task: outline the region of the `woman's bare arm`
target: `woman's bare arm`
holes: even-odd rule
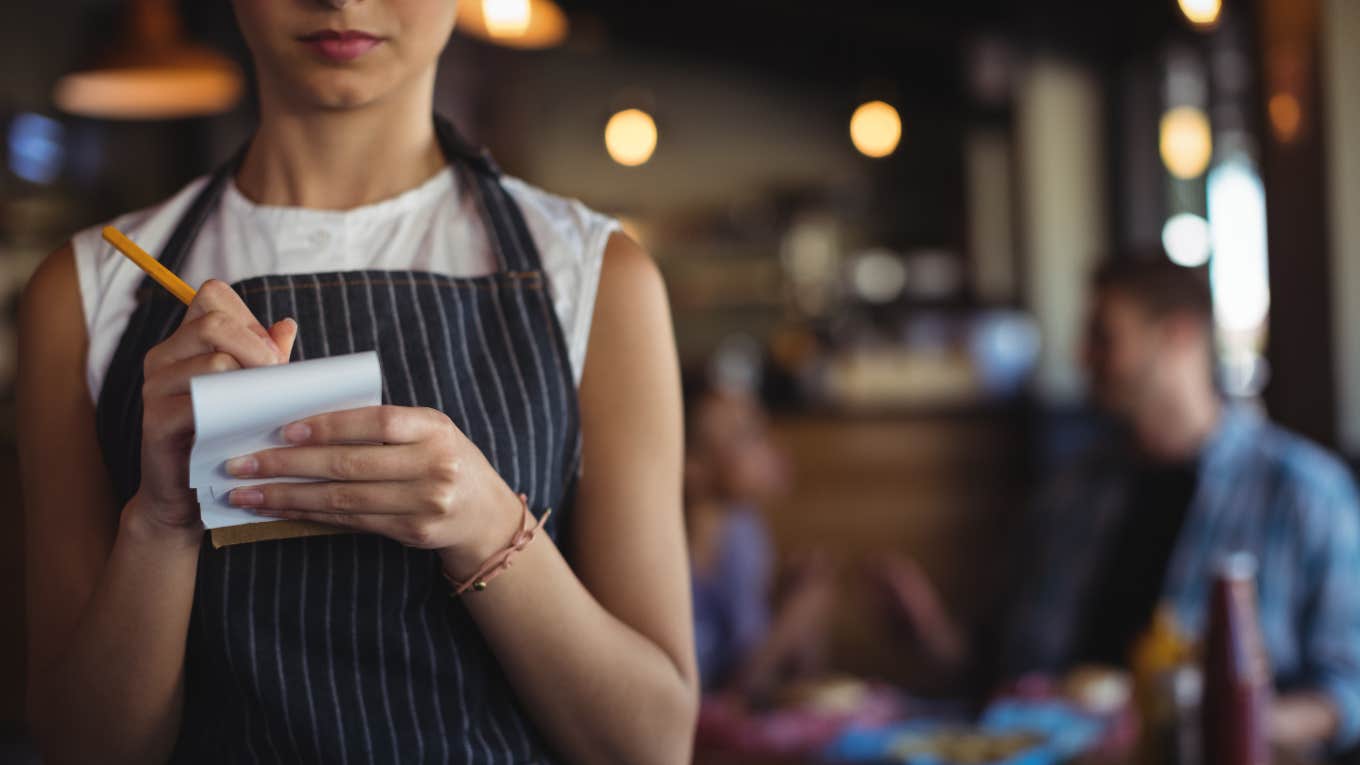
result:
[[[633,242],[616,235],[606,254],[580,395],[585,455],[573,524],[574,576],[555,546],[536,542],[487,590],[464,598],[529,710],[553,742],[577,762],[688,763],[697,709],[698,683],[694,657],[688,571],[681,506],[682,424],[679,374],[665,289],[655,265]]]
[[[134,507],[124,513],[122,525],[96,439],[93,408],[83,374],[87,341],[70,247],[55,252],[39,267],[22,298],[18,395],[21,472],[25,496],[29,667],[28,709],[32,730],[46,762],[164,760],[178,728],[184,644],[194,584],[198,539],[181,531],[169,534],[142,522]]]
[[[32,731],[46,762],[152,762],[167,759],[178,734],[182,706],[184,654],[202,529],[187,481],[187,451],[193,429],[186,385],[193,374],[279,361],[278,341],[291,346],[292,326],[276,327],[271,341],[230,289],[219,283],[205,284],[176,334],[148,354],[141,491],[119,513],[96,437],[94,415],[84,376],[87,341],[72,250],[68,246],[46,259],[25,290],[20,311],[19,442],[25,501],[29,666],[28,708]]]

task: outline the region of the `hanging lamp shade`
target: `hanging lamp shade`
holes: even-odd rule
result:
[[[57,107],[67,113],[95,118],[125,120],[153,120],[212,115],[229,110],[241,99],[244,78],[239,67],[225,55],[184,39],[181,20],[172,0],[130,0],[125,17],[125,27],[117,43],[96,61],[94,68],[66,75],[57,82],[52,96]]]
[[[553,0],[461,0],[458,6],[456,31],[494,44],[521,49],[538,49],[554,47],[565,41],[569,31],[569,23],[566,15]]]

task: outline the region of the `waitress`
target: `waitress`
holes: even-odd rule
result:
[[[505,176],[431,112],[436,63],[455,23],[450,0],[234,0],[259,80],[260,123],[237,158],[157,206],[113,221],[201,291],[187,311],[87,230],[44,261],[24,294],[21,314],[20,441],[27,516],[30,712],[33,734],[47,762],[687,762],[697,703],[680,500],[681,435],[678,373],[664,289],[653,262],[606,217]],[[239,456],[226,465],[235,476],[321,479],[237,489],[230,501],[263,517],[323,521],[352,533],[211,548],[186,480],[193,431],[188,382],[194,375],[367,350],[381,355],[384,405],[310,418],[282,429],[292,447]]]

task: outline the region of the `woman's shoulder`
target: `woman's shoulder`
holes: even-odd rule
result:
[[[141,271],[102,239],[102,229],[107,225],[116,227],[149,253],[159,256],[178,220],[207,181],[206,176],[194,180],[172,196],[156,204],[118,216],[112,220],[77,232],[71,239],[70,246],[79,297],[88,339],[87,382],[92,396],[98,396],[104,372],[135,304],[135,292],[141,278]]]
[[[150,253],[159,253],[168,240],[176,223],[208,180],[208,176],[202,176],[193,180],[170,197],[152,205],[120,215],[111,220],[94,225],[77,232],[70,240],[78,270],[82,272],[82,288],[85,267],[95,268],[107,262],[118,262],[116,250],[102,240],[102,229],[108,225],[117,228]]]
[[[522,211],[526,224],[539,251],[543,267],[548,276],[555,306],[564,330],[575,379],[579,383],[583,372],[586,352],[602,268],[611,236],[622,228],[617,220],[590,208],[580,201],[548,192],[519,179],[506,176],[501,182]]]
[[[551,260],[554,255],[591,263],[597,270],[610,236],[621,228],[616,218],[590,208],[579,200],[547,191],[518,178],[505,176],[502,184],[519,206],[532,233],[546,260]]]
[[[71,239],[71,249],[87,321],[94,321],[100,301],[120,274],[136,272],[136,267],[102,239],[102,231],[105,226],[114,226],[148,252],[157,255],[163,248],[170,236],[177,221],[207,180],[206,176],[194,180],[170,197],[156,204],[120,215],[109,221],[94,225],[77,232]]]

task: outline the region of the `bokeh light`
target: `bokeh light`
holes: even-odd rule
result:
[[[512,38],[524,35],[530,27],[532,16],[530,0],[482,0],[482,9],[487,31],[495,38]]]
[[[143,119],[170,119],[218,114],[231,108],[239,101],[243,90],[242,74],[233,64],[225,63],[219,66],[210,62],[206,65],[114,68],[72,73],[61,78],[54,89],[53,100],[58,109],[70,114],[106,119],[134,120]]]
[[[629,109],[614,114],[610,119],[605,130],[605,144],[610,157],[619,164],[630,167],[639,166],[646,163],[652,156],[657,146],[659,138],[657,127],[652,117],[647,113],[639,109]]]
[[[882,158],[891,155],[898,147],[902,134],[902,123],[896,108],[880,100],[862,104],[852,115],[850,129],[852,141],[857,150],[866,156],[873,158]]]
[[[1268,104],[1268,114],[1274,134],[1279,141],[1286,144],[1291,143],[1298,137],[1302,121],[1302,110],[1298,98],[1291,93],[1285,92],[1278,92],[1270,98]]]
[[[1201,109],[1190,106],[1180,106],[1167,111],[1161,119],[1159,144],[1161,157],[1169,172],[1175,177],[1188,180],[1201,176],[1207,168],[1212,157],[1213,145],[1211,129],[1208,117]]]
[[[882,304],[891,302],[900,296],[907,281],[907,269],[902,259],[895,253],[882,249],[872,249],[857,255],[850,264],[850,281],[855,294],[866,302],[877,304]]]
[[[518,49],[544,49],[562,44],[569,37],[570,23],[564,11],[552,0],[465,0],[457,3],[457,20],[455,32],[497,45]]]
[[[1213,256],[1210,266],[1210,277],[1217,320],[1223,328],[1232,331],[1249,331],[1257,329],[1266,318],[1270,303],[1270,295],[1267,248],[1265,195],[1261,178],[1251,166],[1240,160],[1220,165],[1210,172],[1207,184],[1208,206]]]
[[[1199,267],[1208,262],[1211,251],[1211,235],[1208,221],[1201,216],[1190,213],[1178,213],[1167,220],[1162,231],[1162,242],[1169,259],[1179,265],[1187,267]]]
[[[1222,10],[1222,0],[1179,0],[1179,5],[1184,17],[1197,27],[1211,27],[1217,24]]]
[[[61,172],[65,158],[65,130],[61,123],[45,116],[33,113],[22,113],[15,118],[10,127],[8,138],[10,169],[19,177],[36,184],[51,184]]]

